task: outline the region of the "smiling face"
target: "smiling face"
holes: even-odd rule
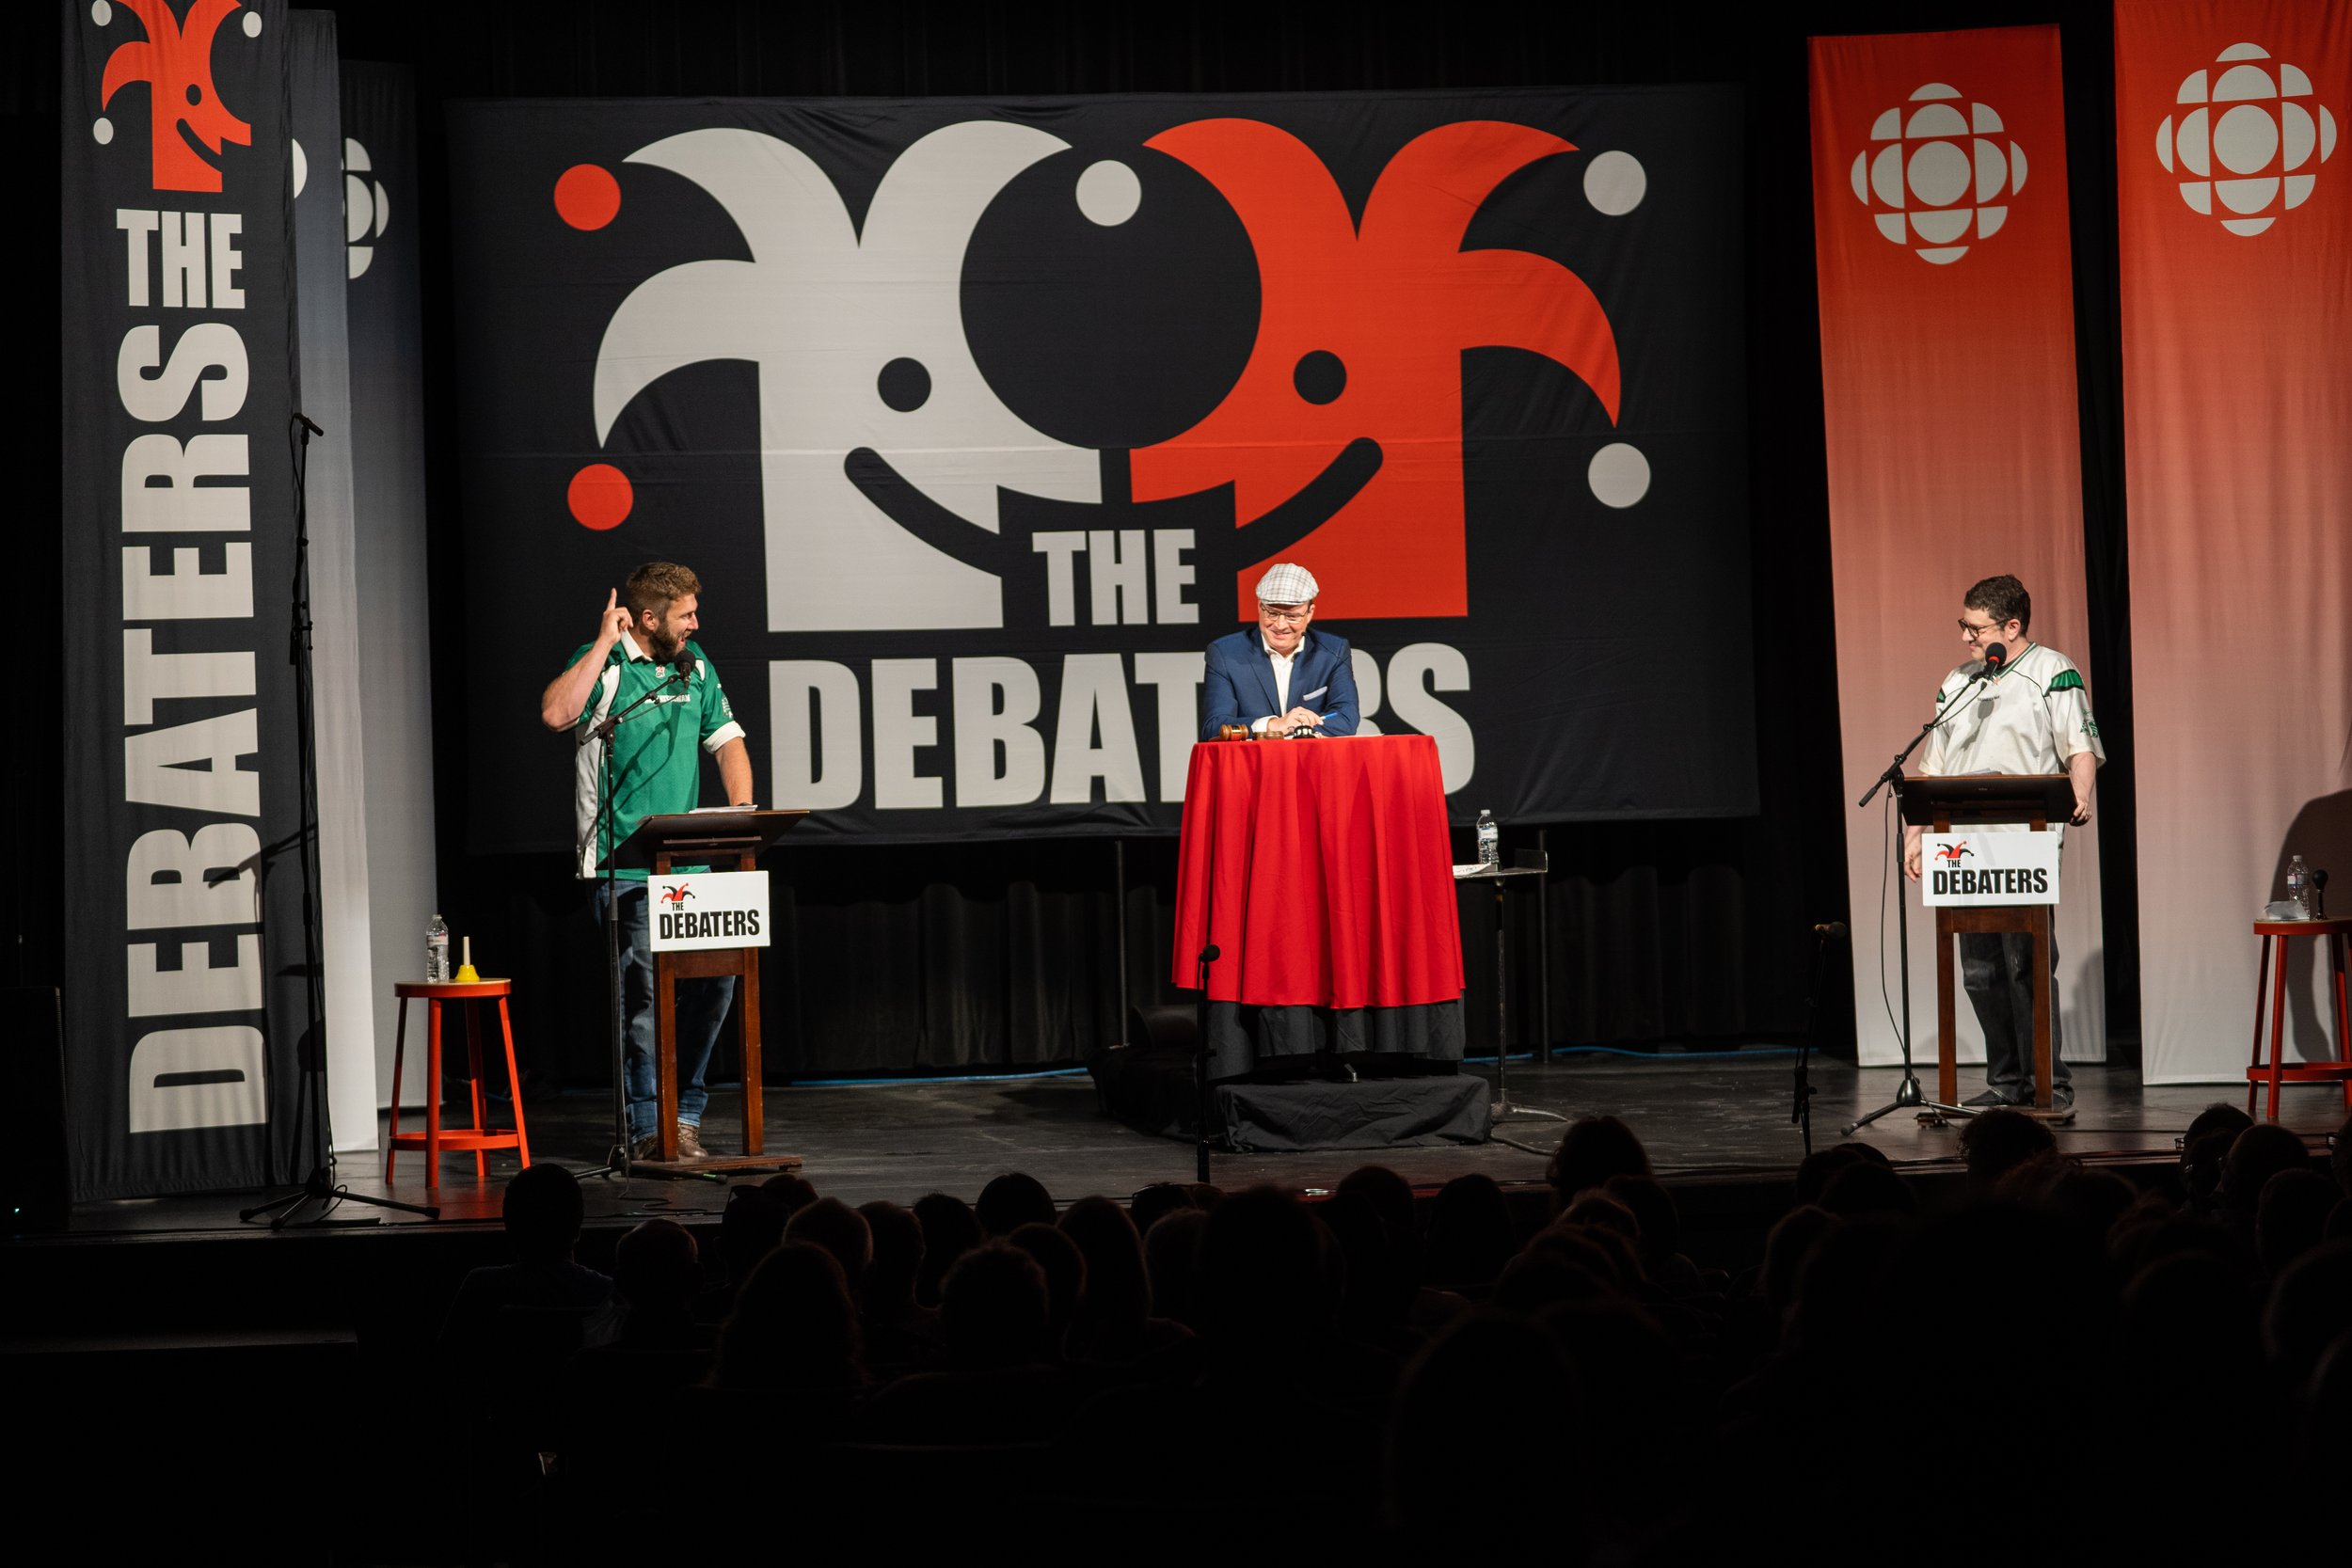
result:
[[[1989,612],[1979,609],[1963,608],[1958,625],[1967,660],[1972,662],[1981,660],[1988,646],[1996,642],[2004,644],[2010,657],[2014,658],[2024,641],[2024,625],[2015,618],[1996,622]]]
[[[1276,653],[1287,657],[1295,656],[1303,640],[1316,609],[1312,600],[1303,604],[1269,604],[1261,600],[1258,609],[1258,624],[1265,644]]]

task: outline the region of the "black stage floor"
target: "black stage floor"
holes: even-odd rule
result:
[[[881,1197],[905,1203],[935,1189],[971,1199],[998,1173],[1025,1170],[1064,1201],[1096,1192],[1123,1196],[1153,1181],[1192,1180],[1192,1145],[1135,1132],[1098,1110],[1092,1080],[1076,1071],[1063,1075],[775,1087],[766,1094],[766,1149],[801,1155],[803,1174],[823,1193],[855,1204]],[[1387,1164],[1423,1189],[1473,1170],[1509,1185],[1539,1183],[1564,1118],[1608,1112],[1623,1118],[1645,1139],[1660,1175],[1677,1184],[1785,1182],[1804,1151],[1791,1117],[1794,1055],[1782,1051],[1708,1054],[1582,1053],[1509,1067],[1513,1114],[1486,1146],[1214,1157],[1213,1181],[1228,1190],[1263,1182],[1312,1194],[1366,1163]],[[2133,1069],[2076,1068],[2076,1121],[2055,1130],[2061,1150],[2090,1160],[2169,1161],[2192,1116],[2214,1100],[2243,1100],[2244,1088],[2222,1085],[2145,1087]],[[444,1155],[437,1194],[425,1187],[421,1156],[403,1153],[395,1184],[383,1181],[381,1154],[344,1157],[338,1178],[352,1193],[441,1204],[443,1226],[496,1223],[501,1184],[517,1166],[510,1150],[489,1156],[487,1180],[476,1182],[471,1156]],[[72,1212],[71,1232],[88,1237],[234,1230],[250,1194],[80,1204]],[[534,1156],[583,1170],[598,1163],[610,1135],[611,1100],[600,1093],[573,1093],[525,1106]],[[646,1213],[715,1214],[723,1188],[714,1181],[641,1178],[586,1182],[589,1224],[626,1222]],[[1838,1142],[1843,1125],[1892,1100],[1900,1072],[1813,1059],[1815,1147]],[[1861,1133],[1899,1164],[1929,1173],[1957,1169],[1958,1128],[1922,1128],[1914,1112],[1895,1112]],[[2343,1101],[2333,1085],[2287,1088],[2281,1120],[2317,1138],[2343,1122]],[[704,1129],[714,1153],[740,1148],[740,1095],[716,1091]],[[432,1223],[410,1215],[345,1205],[338,1215],[405,1229]],[[1963,1094],[1980,1085],[1963,1073]]]

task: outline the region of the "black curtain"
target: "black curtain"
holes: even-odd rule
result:
[[[1551,1043],[1719,1043],[1792,1037],[1804,1027],[1815,925],[1846,918],[1842,814],[1854,809],[1840,768],[1836,694],[1807,674],[1831,656],[1828,540],[1809,178],[1805,39],[1810,35],[2058,23],[2066,67],[2092,660],[2111,748],[2101,803],[2111,1058],[2137,1058],[2138,978],[2114,229],[2111,24],[2106,0],[2044,4],[1818,3],[1732,8],[1677,0],[1624,7],[1368,5],[1345,11],[1277,0],[1256,5],[918,4],[897,0],[783,6],[750,0],[487,4],[460,11],[371,2],[336,5],[345,56],[406,62],[417,73],[427,190],[448,186],[440,105],[457,97],[780,96],[1384,89],[1705,81],[1741,85],[1747,134],[1722,155],[1742,161],[1745,181],[1752,551],[1760,814],[1746,819],[1549,827],[1544,954],[1529,910],[1517,918],[1510,955],[1514,1045],[1527,1043],[1547,1003]],[[1120,1037],[1120,1005],[1177,999],[1166,981],[1173,842],[1060,841],[787,851],[773,863],[791,891],[765,979],[772,1075],[969,1069],[1070,1061]],[[584,897],[553,858],[465,854],[462,607],[466,521],[459,507],[446,214],[431,198],[409,208],[424,230],[439,871],[445,911],[492,966],[518,979],[518,1030],[539,1066],[588,1083],[602,1081],[601,974]],[[1492,1048],[1493,927],[1484,897],[1464,904],[1472,1051]],[[1837,962],[1820,1005],[1822,1043],[1851,1053],[1853,1000]],[[56,120],[54,70],[8,67],[11,103]],[[19,950],[57,961],[21,913]],[[564,788],[561,761],[516,788]],[[1535,828],[1509,827],[1504,851],[1535,847]],[[1120,852],[1128,871],[1123,903],[1111,875]]]

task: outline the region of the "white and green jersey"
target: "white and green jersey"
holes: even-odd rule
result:
[[[684,646],[695,658],[695,673],[683,688],[675,683],[673,666],[656,663],[627,632],[609,655],[586,710],[576,721],[575,815],[578,876],[596,879],[613,841],[625,841],[644,816],[691,811],[700,800],[700,757],[743,736],[712,664],[693,641]],[[621,722],[612,736],[613,806],[609,817],[600,811],[605,743],[591,733],[606,715],[628,707],[666,680],[673,684]],[[649,872],[642,867],[615,872],[623,879],[644,879]],[[574,663],[594,645],[584,643],[571,657]]]
[[[1939,687],[1934,701],[1936,710],[1950,709],[1930,733],[1922,752],[1921,772],[1931,777],[1985,773],[2045,775],[2063,774],[2071,758],[2088,751],[2104,765],[2105,752],[2082,676],[2069,657],[2041,644],[2030,644],[1995,677],[1982,682],[1955,705],[1954,700],[1983,670],[1978,661],[1955,667]]]

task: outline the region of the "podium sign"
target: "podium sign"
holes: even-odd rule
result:
[[[769,929],[769,876],[764,870],[660,875],[648,880],[651,915],[650,946],[655,953],[770,946]]]
[[[1922,902],[1929,907],[1979,908],[2059,904],[2060,895],[2058,835],[2044,832],[1928,832],[1922,839]]]

